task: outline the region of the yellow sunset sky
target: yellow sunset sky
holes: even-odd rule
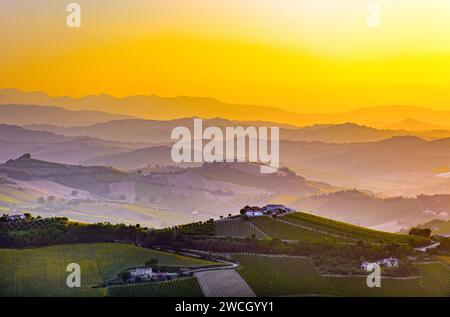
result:
[[[270,105],[299,112],[337,112],[367,106],[390,105],[411,105],[450,110],[450,1],[444,0],[215,0],[78,0],[82,10],[81,29],[71,29],[66,26],[66,5],[71,1],[53,0],[1,0],[0,5],[0,88],[16,88],[28,91],[43,91],[54,96],[68,95],[74,97],[104,93],[120,97],[137,94],[168,96],[184,95],[213,97],[231,103]],[[369,28],[367,24],[368,5],[375,2],[381,6],[381,28]]]

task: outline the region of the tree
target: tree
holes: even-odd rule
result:
[[[128,271],[124,271],[120,273],[119,276],[120,279],[125,282],[128,281],[131,276],[131,273]]]
[[[32,218],[31,214],[29,213],[24,213],[24,215],[27,220],[31,220]]]
[[[424,229],[416,228],[417,227],[413,228],[409,231],[409,235],[421,236],[422,237],[429,238],[431,234],[431,230],[427,228]]]
[[[145,263],[146,266],[153,266],[158,264],[159,262],[159,260],[155,258],[152,258],[148,260]]]

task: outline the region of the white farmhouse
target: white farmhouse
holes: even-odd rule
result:
[[[130,271],[131,277],[134,278],[151,278],[152,276],[152,268],[150,267],[143,267],[141,268],[136,268]]]
[[[246,216],[251,217],[255,217],[262,216],[265,214],[261,211],[258,211],[250,210],[245,212]]]
[[[398,267],[399,265],[399,260],[397,258],[391,257],[390,258],[386,258],[382,260],[376,262],[381,266],[390,267]]]

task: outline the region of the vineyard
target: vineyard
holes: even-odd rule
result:
[[[170,281],[142,283],[137,284],[112,286],[108,287],[108,296],[115,297],[204,297],[199,284],[194,276],[189,278],[178,279]]]
[[[380,288],[368,288],[366,282],[366,277],[345,277],[327,276],[328,281],[337,289],[336,295],[345,296],[377,296],[400,297],[423,296],[450,296],[450,269],[444,265],[439,263],[432,263],[428,264],[415,265],[419,270],[419,276],[410,278],[382,278]]]
[[[309,214],[297,212],[299,213],[290,214],[281,218],[284,220],[300,226],[305,226],[322,231],[324,231],[350,238],[377,242],[381,240],[389,242],[394,241],[402,243],[408,243],[410,239],[421,240],[426,240],[422,238],[390,233],[386,232],[382,232],[349,224]]]
[[[93,244],[76,244],[27,249],[0,249],[1,264],[0,269],[0,296],[105,296],[105,288],[92,288],[98,286],[106,280],[116,277],[119,272],[131,267],[142,266],[148,259],[157,259],[160,265],[187,267],[196,267],[212,265],[217,263],[168,253],[124,244],[108,243],[97,243]],[[67,288],[66,283],[67,274],[66,269],[68,263],[78,263],[82,271],[82,281],[81,288]]]
[[[213,271],[207,271],[195,273],[197,279],[203,292],[206,297],[255,297],[255,294],[244,279],[234,270],[217,270]]]
[[[231,237],[239,237],[244,238],[254,236],[259,239],[266,237],[264,233],[252,224],[252,223],[239,218],[237,219],[231,219],[216,221],[214,224],[214,231],[216,236]]]
[[[336,238],[331,235],[324,234],[316,231],[303,228],[297,226],[284,223],[273,219],[269,217],[263,216],[265,217],[253,217],[250,221],[267,235],[274,238],[278,238],[282,240],[294,240],[308,242],[319,242],[323,241],[327,239],[336,240]]]
[[[335,292],[331,284],[323,277],[319,273],[308,259],[299,257],[277,256],[255,255],[238,254],[234,256],[241,266],[237,270],[247,282],[258,296],[274,296],[319,295],[333,295]]]

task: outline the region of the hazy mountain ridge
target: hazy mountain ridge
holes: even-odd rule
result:
[[[271,121],[276,117],[278,122],[300,126],[311,125],[319,123],[331,124],[351,122],[379,128],[383,128],[389,124],[394,124],[409,118],[414,120],[428,122],[434,125],[446,127],[450,121],[450,111],[437,111],[424,108],[407,106],[391,106],[369,107],[338,113],[329,114],[297,113],[274,107],[251,105],[228,104],[212,98],[190,97],[183,96],[166,98],[157,96],[131,96],[123,98],[118,98],[104,94],[87,96],[78,99],[69,97],[53,97],[41,92],[25,92],[15,89],[0,89],[0,104],[33,104],[64,107],[71,110],[92,110],[116,113],[150,119],[167,120],[179,118],[196,116],[206,118],[219,117],[229,119],[248,121],[260,120],[265,121]]]

